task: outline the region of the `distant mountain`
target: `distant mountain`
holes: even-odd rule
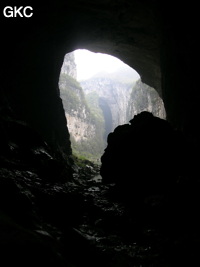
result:
[[[114,72],[108,73],[110,72],[103,71],[98,73],[94,75],[90,78],[88,79],[99,78],[108,78],[117,82],[124,83],[132,83],[134,84],[140,78],[139,74],[137,74],[135,70],[134,70],[130,67],[127,65],[123,65],[125,66],[120,67]],[[83,82],[86,80],[82,80],[79,82]]]
[[[76,77],[76,67],[73,55],[69,54],[65,56],[65,57],[60,76],[59,84],[60,92],[64,107],[67,120],[67,123],[71,138],[73,152],[82,156],[84,156],[92,160],[96,160],[100,158],[105,148],[106,144],[107,135],[115,129],[119,125],[126,124],[137,114],[144,110],[152,112],[156,116],[163,118],[165,118],[165,111],[162,99],[159,96],[155,90],[142,82],[139,75],[131,68],[129,66],[125,65],[113,73],[101,72],[88,79],[77,82]]]

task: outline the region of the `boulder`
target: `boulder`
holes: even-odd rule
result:
[[[172,188],[177,182],[178,178],[182,172],[182,165],[184,161],[183,151],[183,139],[182,135],[173,129],[171,125],[167,121],[154,116],[151,113],[144,111],[134,117],[130,122],[130,124],[120,125],[108,136],[108,144],[103,155],[102,154],[100,173],[104,183],[115,183],[118,188],[120,188],[120,192],[127,196],[135,198],[142,197],[148,197],[153,194],[163,194]]]

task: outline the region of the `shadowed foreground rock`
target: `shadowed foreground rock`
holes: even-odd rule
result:
[[[144,111],[134,117],[129,124],[118,126],[113,132],[108,135],[108,144],[101,159],[102,163],[100,173],[105,183],[115,183],[124,197],[131,199],[135,199],[148,197],[153,194],[164,194],[176,187],[180,183],[189,179],[191,182],[197,181],[196,176],[196,170],[197,164],[196,154],[197,148],[188,141],[181,132],[174,130],[170,124],[165,120],[153,116],[151,113]]]
[[[151,113],[144,111],[134,117],[129,124],[118,126],[108,137],[108,144],[101,159],[102,163],[100,172],[104,182],[109,183],[113,182],[123,190],[128,191],[133,197],[141,195],[146,196],[153,193],[153,194],[164,193],[177,183],[178,179],[183,175],[187,175],[189,161],[186,162],[186,158],[191,160],[191,156],[188,158],[189,148],[189,144],[183,140],[183,135],[173,129],[171,125],[165,120],[153,116]]]
[[[199,263],[199,248],[200,240],[198,211],[199,207],[199,186],[198,181],[187,177],[188,173],[184,172],[178,181],[176,174],[179,170],[180,164],[169,165],[177,159],[172,152],[173,145],[180,147],[173,130],[166,122],[158,119],[147,113],[143,113],[135,117],[131,125],[120,126],[109,137],[109,145],[103,158],[107,160],[102,165],[101,173],[107,174],[108,166],[112,167],[108,176],[103,176],[104,181],[109,184],[102,183],[98,173],[98,168],[88,161],[75,163],[66,161],[61,152],[52,150],[35,131],[13,117],[12,112],[4,112],[4,118],[1,122],[0,179],[0,257],[5,266],[19,265],[23,267],[27,266],[90,267],[131,267],[143,267],[190,266]],[[150,139],[154,141],[150,146],[155,149],[155,133],[165,134],[169,141],[165,146],[157,146],[157,150],[147,151],[150,155],[159,155],[154,163],[152,158],[145,155],[146,148],[150,149],[146,140],[143,144],[140,152],[140,140],[145,140],[147,131]],[[125,149],[130,149],[128,137],[132,137],[133,131],[138,138],[136,144],[133,139],[131,145],[140,155],[139,161],[133,152],[128,155]],[[142,165],[148,163],[149,173],[148,177],[139,174],[139,166],[147,176],[148,172]],[[170,152],[169,156],[161,157],[162,152],[161,147]],[[177,166],[175,172],[168,181],[167,176],[171,174],[173,165]],[[121,180],[124,168],[129,176],[123,176],[127,180]],[[108,151],[114,149],[116,153],[110,153],[108,158],[104,158]],[[166,157],[170,159],[167,166],[162,159]],[[108,182],[116,182],[116,187]],[[154,168],[150,171],[151,163]],[[188,167],[191,175],[191,166]],[[158,163],[163,165],[159,167]]]
[[[101,159],[102,163],[100,173],[105,184],[113,184],[113,188],[111,194],[115,199],[119,199],[129,207],[142,224],[151,224],[162,232],[174,238],[193,235],[199,236],[199,225],[198,211],[200,203],[199,190],[198,166],[196,155],[197,148],[185,138],[183,134],[173,129],[167,121],[158,118],[147,112],[143,112],[133,117],[129,124],[118,126],[108,137],[108,144]],[[183,241],[187,243],[192,241]]]

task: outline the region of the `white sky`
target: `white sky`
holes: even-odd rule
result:
[[[79,50],[75,50],[75,62],[77,66],[77,79],[78,81],[86,79],[91,77],[97,73],[103,71],[105,71],[111,73],[115,71],[121,66],[125,64],[125,63],[118,59],[110,55],[99,53],[94,53],[84,49],[77,49]],[[135,73],[136,75],[135,79],[137,80],[139,76],[136,71]]]

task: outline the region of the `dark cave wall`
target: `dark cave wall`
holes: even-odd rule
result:
[[[10,20],[3,20],[4,32],[4,40],[2,48],[2,70],[1,87],[6,96],[7,102],[11,108],[17,119],[27,122],[32,127],[38,131],[42,135],[45,140],[55,148],[61,147],[67,154],[71,154],[69,135],[63,109],[62,102],[59,96],[58,81],[63,59],[63,52],[56,43],[51,38],[49,33],[43,29],[42,22],[37,16],[35,11],[33,19],[28,20],[21,18],[13,18]],[[37,10],[39,13],[39,7]]]
[[[199,87],[198,83],[199,69],[199,59],[197,34],[198,30],[198,8],[194,5],[186,5],[186,3],[181,3],[183,4],[175,6],[173,5],[167,5],[161,9],[163,15],[162,26],[162,36],[163,42],[161,48],[161,55],[162,85],[163,99],[164,99],[168,120],[176,127],[183,131],[188,135],[196,140],[199,140],[200,133],[198,125],[199,115]]]
[[[63,112],[62,102],[59,95],[57,80],[59,73],[56,69],[59,70],[60,64],[55,67],[56,63],[54,47],[47,46],[35,45],[31,46],[27,43],[22,49],[22,53],[18,49],[15,56],[12,55],[7,81],[3,88],[6,88],[8,102],[9,102],[17,117],[25,121],[34,128],[38,130],[47,141],[52,144],[57,143],[62,146],[66,146],[67,150],[65,151],[70,151],[69,135],[66,126],[66,121]]]
[[[118,57],[138,71],[141,75],[143,81],[156,89],[164,99],[168,119],[176,126],[189,132],[194,136],[198,136],[195,124],[199,115],[197,93],[197,83],[198,71],[193,72],[197,62],[195,48],[197,24],[189,19],[190,11],[196,10],[194,6],[189,11],[181,4],[182,9],[170,5],[169,1],[159,4],[159,1],[122,1],[114,2],[110,0],[93,2],[77,0],[70,2],[60,0],[55,3],[50,3],[46,6],[41,4],[33,4],[34,16],[28,20],[23,18],[14,18],[6,19],[2,17],[3,28],[2,49],[2,64],[3,68],[1,81],[1,85],[15,114],[21,119],[27,122],[41,133],[48,142],[64,147],[70,155],[69,135],[58,90],[58,80],[60,70],[65,53],[70,52],[77,48],[85,48],[101,52],[109,53]]]

